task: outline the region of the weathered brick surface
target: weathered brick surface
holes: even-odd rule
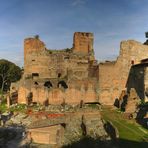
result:
[[[100,102],[101,104],[112,105],[114,104],[115,99],[119,98],[123,90],[127,90],[130,83],[129,79],[131,68],[133,65],[141,63],[141,60],[147,58],[148,50],[148,46],[132,40],[122,41],[120,47],[120,53],[116,61],[110,62],[106,62],[98,64],[94,57],[93,44],[93,34],[91,33],[76,32],[74,35],[74,41],[72,49],[58,50],[48,50],[43,42],[38,38],[31,38],[25,39],[24,44],[24,74],[22,78],[19,83],[18,92],[19,96],[18,101],[20,103],[28,103],[27,98],[28,94],[32,93],[32,101],[35,102],[43,103],[48,100],[48,103],[53,104],[60,104],[64,102],[71,104],[78,104],[82,100],[85,102]],[[147,77],[145,74],[144,79],[143,90],[143,94],[146,93],[147,87]],[[50,88],[45,87],[45,82],[50,82]],[[146,97],[148,95],[143,95]]]
[[[141,60],[147,58],[148,52],[148,46],[142,44],[138,42],[131,40],[127,40],[129,41],[125,41],[121,42],[120,49],[120,54],[115,62],[108,62],[100,64],[99,65],[99,99],[102,104],[111,105],[113,105],[116,98],[120,98],[119,97],[121,94],[122,90],[125,90],[127,86],[128,79],[131,67],[133,64],[137,64],[141,63]]]
[[[22,78],[19,83],[18,96],[18,103],[28,103],[28,98],[29,94],[32,94],[32,99],[31,97],[32,102],[37,102],[43,104],[47,101],[50,104],[60,104],[64,102],[70,104],[79,104],[82,100],[85,102],[98,102],[98,97],[96,93],[97,85],[97,79],[98,81],[97,72],[98,68],[96,62],[94,58],[93,47],[93,33],[86,33],[78,32],[74,34],[74,43],[72,49],[56,50],[48,50],[43,42],[38,38],[31,38],[25,39],[24,44],[24,74]],[[50,86],[45,86],[46,82],[50,82]]]
[[[131,88],[127,101],[127,104],[125,109],[125,113],[129,113],[132,114],[136,112],[138,108],[138,106],[140,103],[140,99],[137,94],[135,89],[133,88]]]
[[[29,129],[28,132],[28,139],[31,138],[33,142],[38,143],[44,144],[48,144],[60,146],[61,145],[64,134],[64,130],[62,126],[60,125],[54,125],[52,126],[40,128]]]
[[[74,41],[73,48],[74,52],[85,53],[91,53],[93,50],[93,33],[86,33],[76,32],[74,35]]]
[[[84,130],[82,127],[82,122],[86,128],[86,135],[95,139],[100,138],[103,140],[107,139],[109,140],[110,138],[108,134],[105,130],[104,126],[104,122],[101,118],[101,115],[99,111],[98,110],[96,111],[92,109],[89,112],[89,110],[74,112],[76,113],[65,113],[64,116],[48,119],[33,121],[29,127],[28,139],[29,138],[31,137],[34,142],[38,143],[42,143],[55,145],[55,144],[59,146],[60,145],[67,145],[72,143],[73,142],[77,141],[81,138],[82,138]],[[64,128],[60,125],[65,125]]]

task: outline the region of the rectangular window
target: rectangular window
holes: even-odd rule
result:
[[[39,77],[39,73],[32,73],[32,77]]]

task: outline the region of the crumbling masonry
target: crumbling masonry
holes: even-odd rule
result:
[[[18,103],[23,103],[28,104],[32,102],[35,102],[43,104],[60,104],[64,103],[71,104],[78,104],[81,102],[98,102],[97,90],[98,80],[97,72],[98,70],[98,66],[96,61],[94,57],[93,44],[93,33],[80,33],[78,32],[74,34],[74,43],[72,49],[56,50],[48,50],[45,45],[38,37],[25,39],[24,44],[24,72],[23,76],[18,85]],[[13,90],[16,88],[12,86]]]
[[[76,32],[74,35],[73,43],[73,47],[71,49],[55,50],[48,50],[45,45],[38,37],[25,39],[24,44],[24,73],[20,81],[16,83],[11,85],[11,92],[18,91],[18,103],[22,103],[29,104],[34,102],[44,104],[63,104],[61,103],[73,104],[88,103],[97,102],[108,105],[113,105],[115,100],[121,95],[122,91],[125,91],[126,89],[135,88],[138,94],[143,93],[141,99],[147,98],[146,91],[148,88],[148,82],[146,77],[147,73],[146,66],[141,71],[140,68],[136,68],[137,76],[135,80],[130,72],[138,63],[139,66],[144,62],[142,61],[148,57],[148,46],[140,43],[136,41],[130,40],[121,42],[120,50],[120,54],[116,61],[100,63],[98,64],[95,59],[93,45],[93,40],[94,38],[92,33]],[[136,89],[139,82],[143,86],[141,89],[142,90]],[[143,81],[140,81],[141,77],[142,74]]]

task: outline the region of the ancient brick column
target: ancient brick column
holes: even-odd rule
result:
[[[73,44],[73,52],[85,53],[86,54],[93,52],[93,42],[94,38],[93,33],[76,32],[74,33]]]

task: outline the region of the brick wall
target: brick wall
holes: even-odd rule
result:
[[[99,65],[99,99],[102,104],[111,105],[113,105],[116,98],[119,98],[120,95],[123,89],[124,91],[126,88],[127,83],[131,67],[133,64],[137,64],[141,62],[141,60],[147,58],[148,52],[148,46],[142,44],[136,41],[130,40],[126,41],[121,42],[120,47],[120,54],[115,62],[108,62],[100,64]]]

